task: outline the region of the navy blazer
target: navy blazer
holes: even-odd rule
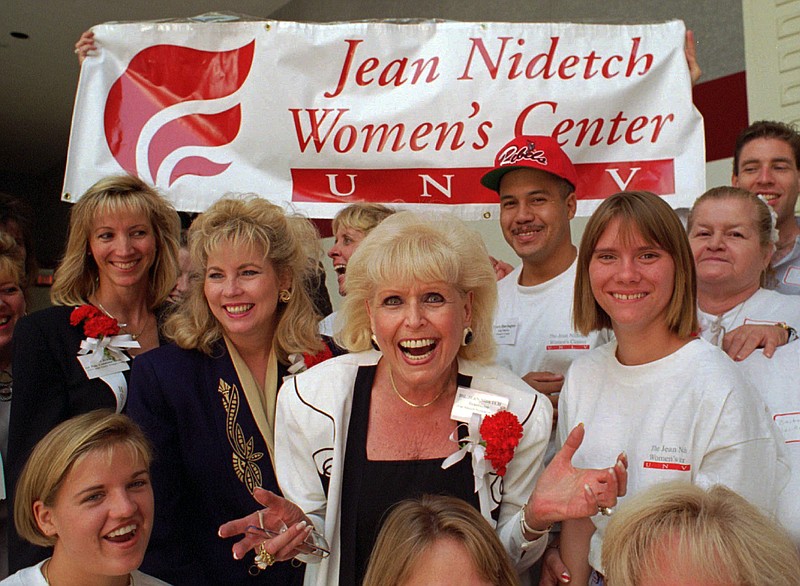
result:
[[[223,540],[217,536],[219,525],[247,515],[260,508],[251,493],[257,485],[280,494],[266,444],[252,414],[224,343],[218,342],[210,356],[195,350],[184,350],[173,344],[160,347],[137,358],[131,377],[127,412],[143,429],[154,444],[155,458],[151,470],[156,512],[152,538],[141,570],[176,585],[302,584],[303,569],[286,562],[276,564],[254,577],[247,572],[253,562],[253,553],[239,561],[233,560],[231,548],[236,539]],[[284,367],[279,366],[279,384],[287,373]]]

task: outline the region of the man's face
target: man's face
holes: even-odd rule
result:
[[[756,138],[745,144],[740,154],[737,172],[732,178],[732,185],[757,194],[762,194],[778,215],[778,224],[793,220],[795,207],[800,189],[800,175],[791,146],[783,140],[772,138]]]
[[[562,190],[563,182],[551,174],[543,171],[522,168],[509,172],[502,177],[499,188],[500,206],[500,222],[504,237],[515,252],[524,262],[540,264],[545,262],[566,247],[571,247],[570,220],[575,216],[576,206],[575,194],[571,193],[565,198]]]

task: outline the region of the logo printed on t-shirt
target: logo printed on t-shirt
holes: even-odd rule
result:
[[[643,464],[643,468],[647,469],[662,470],[670,470],[687,472],[691,470],[691,464],[687,462],[688,454],[688,449],[684,446],[677,446],[661,444],[652,444],[650,450],[648,457]]]

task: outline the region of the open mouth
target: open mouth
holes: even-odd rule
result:
[[[2,316],[4,317],[0,317],[0,326],[6,325],[11,319],[11,316]]]
[[[225,311],[232,315],[240,315],[245,313],[254,307],[254,304],[239,304],[237,305],[228,305],[224,306]]]
[[[779,195],[770,193],[760,193],[759,192],[758,197],[762,198],[768,203],[775,200],[779,198]]]
[[[399,343],[399,346],[404,355],[411,360],[422,360],[430,356],[433,352],[437,345],[437,341],[433,339],[418,339],[414,340],[404,340]]]
[[[612,295],[615,299],[624,300],[632,300],[644,298],[648,294],[646,293],[625,294],[619,293],[612,293]]]
[[[124,543],[130,541],[136,536],[138,528],[138,524],[131,524],[119,528],[107,534],[104,538],[105,539],[114,543]]]
[[[338,264],[333,267],[337,275],[341,276],[345,275],[346,271],[346,265],[342,264]]]

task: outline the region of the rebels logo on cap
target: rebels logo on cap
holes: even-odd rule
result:
[[[544,165],[548,164],[545,152],[541,149],[537,149],[534,142],[528,141],[525,146],[520,147],[514,144],[509,146],[503,151],[498,154],[496,158],[496,166],[511,165],[526,159]]]
[[[569,158],[554,138],[550,136],[537,136],[523,135],[515,138],[507,144],[497,153],[494,168],[486,173],[481,179],[481,183],[486,187],[495,191],[499,191],[499,185],[502,177],[507,173],[515,169],[528,168],[542,171],[552,174],[569,182],[574,189],[577,184],[577,174]]]

